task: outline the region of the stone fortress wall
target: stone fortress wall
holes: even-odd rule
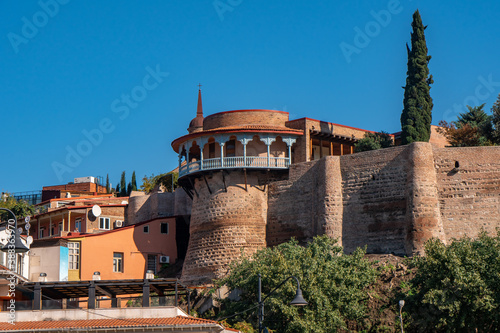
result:
[[[278,175],[273,179],[273,171],[260,171],[248,172],[246,182],[243,170],[219,171],[196,179],[194,183],[197,195],[193,197],[191,212],[190,241],[184,265],[182,279],[185,284],[203,283],[227,273],[229,263],[244,254],[250,254],[264,247],[277,245],[294,237],[304,243],[318,235],[325,234],[338,239],[347,254],[366,245],[368,253],[392,253],[400,255],[411,255],[423,252],[423,243],[434,236],[444,242],[465,236],[474,237],[483,229],[492,234],[500,225],[500,147],[437,148],[428,143],[414,143],[409,145],[343,156],[328,156],[316,161],[293,164],[285,177]],[[187,201],[182,200],[183,211],[189,211]],[[170,205],[177,201],[169,199]]]
[[[366,246],[369,253],[393,253],[401,255],[411,255],[422,252],[424,242],[431,238],[437,238],[445,242],[465,236],[474,237],[483,229],[492,234],[500,227],[500,147],[440,148],[434,148],[428,143],[414,143],[410,145],[338,157],[326,157],[318,161],[291,165],[289,180],[274,183],[269,186],[269,199],[267,233],[268,246],[276,245],[293,237],[305,242],[319,234],[325,234],[338,239],[346,253],[352,252],[357,247]]]

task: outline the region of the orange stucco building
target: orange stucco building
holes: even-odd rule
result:
[[[63,236],[35,241],[32,246],[30,256],[31,260],[30,271],[30,279],[36,282],[40,273],[45,273],[48,281],[67,281],[92,280],[95,272],[99,272],[100,278],[104,280],[143,279],[147,270],[152,270],[154,274],[160,270],[163,264],[174,263],[177,258],[177,247],[175,235],[176,227],[175,218],[160,218],[94,234],[73,232]]]
[[[65,237],[68,241],[68,247],[70,251],[75,247],[71,244],[77,244],[80,249],[79,258],[69,258],[69,262],[79,260],[78,270],[73,266],[68,269],[69,275],[69,280],[91,280],[94,272],[99,272],[102,280],[129,279],[142,279],[148,269],[158,272],[162,265],[161,261],[175,262],[177,255],[175,236],[175,218],[161,218],[150,221],[140,223],[96,234],[76,235],[71,234]]]

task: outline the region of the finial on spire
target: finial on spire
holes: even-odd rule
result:
[[[203,116],[202,104],[201,91],[201,84],[198,85],[199,89],[198,97],[197,112],[197,117],[199,114],[202,118]]]

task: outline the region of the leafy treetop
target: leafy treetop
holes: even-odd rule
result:
[[[216,283],[220,285],[226,285],[230,291],[240,291],[239,301],[222,300],[222,309],[219,318],[250,309],[256,305],[257,297],[258,273],[262,275],[263,298],[265,297],[284,280],[292,275],[298,277],[304,297],[308,302],[308,306],[297,308],[288,304],[294,298],[297,286],[294,280],[289,281],[267,299],[265,305],[265,312],[272,315],[265,317],[264,325],[278,332],[322,333],[333,332],[347,328],[347,322],[355,322],[362,326],[366,313],[365,303],[366,299],[365,288],[375,280],[376,271],[364,257],[365,252],[359,248],[351,255],[344,255],[341,247],[336,245],[336,241],[326,236],[320,236],[313,239],[306,247],[300,246],[295,239],[272,248],[266,248],[259,251],[251,258],[245,257],[231,265],[228,276]],[[248,321],[257,326],[256,310],[232,318],[227,321]]]

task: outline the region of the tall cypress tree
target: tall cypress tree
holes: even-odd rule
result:
[[[132,186],[131,190],[133,191],[137,191],[137,187],[136,176],[135,171],[133,171],[131,182],[131,186]]]
[[[125,171],[123,171],[121,175],[120,186],[120,196],[123,197],[127,196],[127,186],[125,176]]]
[[[108,193],[109,194],[111,189],[109,179],[109,174],[107,174],[106,181],[106,193]]]
[[[433,81],[432,75],[429,76],[428,64],[432,56],[427,55],[428,50],[426,44],[424,32],[425,28],[422,23],[421,17],[418,10],[413,15],[411,39],[411,49],[407,46],[408,61],[407,66],[407,75],[404,96],[404,108],[401,117],[402,135],[401,133],[402,144],[408,144],[417,141],[421,141],[428,142],[430,137],[432,116],[433,103],[429,93],[430,89],[430,85]]]

